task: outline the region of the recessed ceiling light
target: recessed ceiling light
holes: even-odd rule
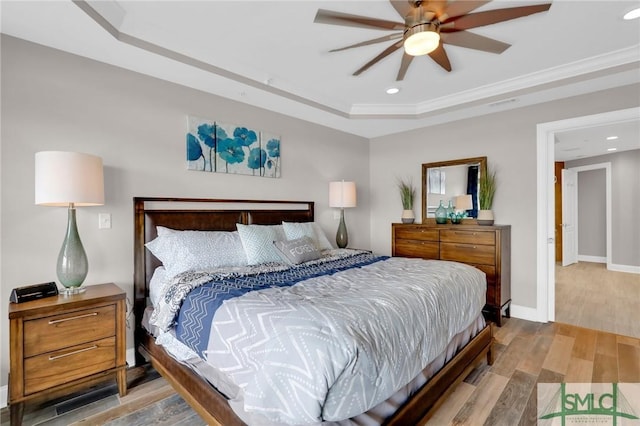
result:
[[[612,151],[616,151],[618,149],[616,148],[608,148],[607,151],[612,152]]]
[[[386,88],[386,93],[390,95],[395,94],[397,94],[400,90],[399,88],[395,87],[391,87],[387,89]]]
[[[614,140],[618,139],[618,136],[609,136],[605,139],[608,140]]]
[[[628,20],[630,20],[640,18],[640,8],[636,8],[626,13],[623,17],[623,19]]]

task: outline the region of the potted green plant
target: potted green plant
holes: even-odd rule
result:
[[[494,221],[494,218],[492,210],[492,205],[497,185],[496,178],[496,170],[491,170],[487,167],[486,173],[480,176],[479,183],[479,205],[480,209],[478,213],[477,220],[479,225],[493,225]]]
[[[402,218],[401,216],[402,223],[413,223],[415,219],[413,208],[415,196],[415,188],[411,179],[406,180],[398,179],[398,187],[403,208]]]

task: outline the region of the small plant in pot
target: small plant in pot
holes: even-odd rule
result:
[[[496,172],[487,168],[487,172],[483,175],[480,176],[479,183],[479,205],[480,209],[478,213],[477,219],[478,225],[493,225],[494,221],[494,218],[492,210],[492,204],[496,189]]]
[[[398,187],[400,194],[401,201],[403,206],[402,223],[414,223],[415,217],[413,210],[413,206],[415,197],[415,188],[411,179],[405,181],[400,179],[398,182]]]

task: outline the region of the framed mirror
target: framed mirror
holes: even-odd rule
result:
[[[422,222],[427,223],[435,220],[435,212],[441,201],[446,208],[450,200],[455,207],[455,197],[468,194],[472,195],[472,209],[467,211],[470,218],[476,218],[479,207],[478,201],[479,177],[487,172],[487,157],[482,157],[470,158],[422,164]]]

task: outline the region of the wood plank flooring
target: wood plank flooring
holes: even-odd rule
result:
[[[428,422],[428,426],[460,425],[479,426],[521,426],[536,425],[537,383],[582,382],[627,382],[640,383],[640,339],[558,323],[541,324],[512,318],[505,320],[502,328],[494,327],[495,359],[493,366],[482,365],[471,372],[434,414]],[[126,397],[120,399],[115,388],[110,395],[64,413],[57,408],[65,402],[44,405],[35,410],[27,409],[24,425],[113,425],[203,425],[204,423],[173,390],[164,379],[153,376],[145,382],[142,369],[134,368],[127,373],[131,388]],[[7,408],[0,411],[2,426],[8,425]]]
[[[438,410],[427,424],[431,426],[451,425],[524,426],[537,424],[537,383],[582,383],[587,382],[604,383],[617,382],[640,383],[640,339],[559,323],[537,323],[512,318],[506,319],[502,328],[494,327],[496,358],[493,366],[482,366],[473,371]]]
[[[640,274],[627,273],[607,270],[605,264],[586,262],[580,262],[564,267],[556,264],[556,321],[574,325],[633,337],[640,338]]]

